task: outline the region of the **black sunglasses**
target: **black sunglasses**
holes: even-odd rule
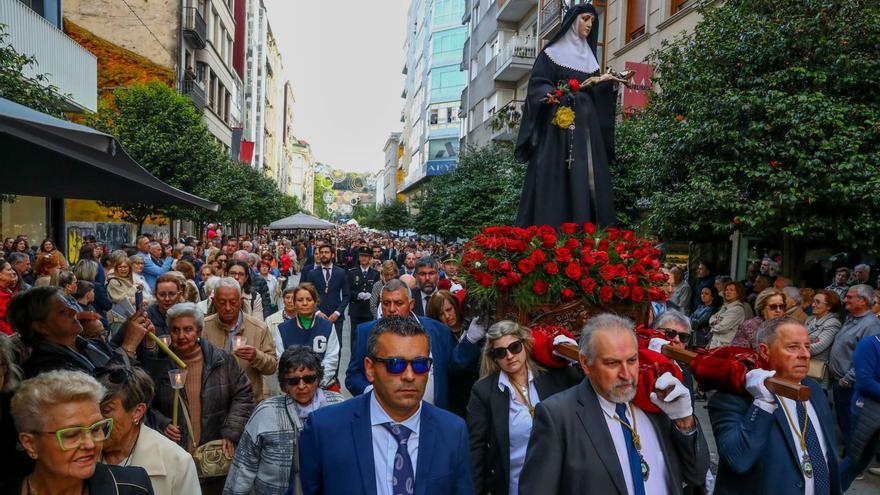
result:
[[[415,374],[424,374],[430,371],[433,360],[428,357],[418,357],[411,360],[407,360],[403,358],[396,357],[388,358],[383,358],[375,356],[370,356],[371,360],[378,363],[384,363],[387,372],[395,375],[404,373],[410,364]]]
[[[311,375],[307,375],[300,377],[292,377],[285,380],[285,384],[288,386],[298,386],[301,381],[307,384],[312,384],[316,382],[318,377],[315,373]]]
[[[506,347],[496,347],[490,350],[490,355],[493,359],[498,360],[505,358],[508,352],[512,355],[517,355],[523,351],[523,344],[521,340],[519,340],[512,343]]]
[[[684,332],[680,332],[674,329],[660,327],[662,328],[656,328],[655,330],[663,332],[664,336],[668,339],[671,340],[678,337],[681,342],[687,342],[690,337],[690,333]]]

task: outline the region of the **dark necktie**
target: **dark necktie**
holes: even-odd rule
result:
[[[813,473],[814,491],[815,495],[828,495],[831,493],[830,488],[830,477],[826,459],[822,452],[821,445],[818,438],[816,429],[811,420],[808,425],[805,439],[808,452]],[[803,401],[796,401],[796,411],[799,425],[805,424],[806,411]]]
[[[629,465],[634,491],[634,495],[645,495],[644,481],[641,468],[641,458],[635,447],[631,430],[625,425],[632,425],[626,415],[627,409],[625,404],[617,404],[615,410],[618,417],[624,424],[620,425],[623,433],[627,449]]]
[[[412,431],[408,428],[400,424],[390,423],[385,423],[381,425],[386,428],[396,440],[398,444],[394,460],[391,491],[392,495],[412,495],[414,492],[414,470],[409,452],[407,444]]]
[[[331,269],[329,268],[324,268],[324,272],[325,272],[324,276],[325,280],[325,285],[329,285],[329,283],[331,276]]]

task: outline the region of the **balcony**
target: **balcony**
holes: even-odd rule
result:
[[[536,56],[536,39],[530,36],[512,36],[506,43],[497,57],[494,78],[497,81],[501,81],[516,82],[529,74],[534,64]]]
[[[523,19],[526,15],[529,12],[538,5],[538,0],[498,0],[498,10],[496,18],[499,21],[517,23]]]
[[[541,38],[547,40],[554,36],[561,25],[563,17],[563,0],[544,0],[544,4],[540,13],[540,34]]]
[[[192,45],[199,49],[205,49],[207,41],[206,28],[206,23],[200,11],[194,7],[186,7],[184,10],[184,25],[183,27],[184,37],[192,43]]]
[[[39,83],[44,86],[53,85],[68,104],[66,111],[79,112],[84,110],[97,111],[97,61],[96,57],[69,37],[61,30],[18,0],[0,0],[0,24],[5,25],[6,36],[4,42],[20,54],[36,58],[37,63],[25,66],[23,72],[24,77],[36,81],[38,75],[45,74],[47,78]]]
[[[206,96],[205,91],[200,84],[188,75],[184,78],[182,92],[185,95],[189,96],[193,105],[197,108],[199,112],[203,112],[206,102]]]
[[[522,100],[514,100],[507,103],[490,118],[486,124],[491,133],[491,139],[494,141],[512,141],[516,139],[518,133],[523,111],[523,106],[525,102]]]

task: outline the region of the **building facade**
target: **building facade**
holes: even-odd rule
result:
[[[266,49],[266,65],[264,71],[265,76],[264,113],[262,134],[263,138],[263,149],[262,171],[267,177],[274,178],[278,183],[279,189],[283,190],[283,182],[287,175],[283,165],[282,145],[284,130],[284,97],[283,70],[280,51],[270,28],[267,28]]]
[[[383,149],[385,156],[383,167],[381,174],[377,176],[376,191],[377,191],[376,198],[377,206],[394,202],[399,199],[397,191],[398,191],[400,184],[397,180],[403,175],[402,164],[402,157],[404,153],[404,148],[401,142],[401,133],[395,132],[391,133]]]
[[[243,142],[248,143],[249,153],[242,153],[246,160],[257,170],[262,170],[265,152],[264,147],[264,138],[266,103],[266,70],[268,62],[268,35],[269,27],[267,10],[262,0],[249,0],[247,3],[246,30],[245,68],[244,111]]]
[[[412,0],[409,6],[405,46],[405,61],[403,71],[406,77],[404,90],[402,96],[405,100],[401,118],[403,125],[401,139],[404,149],[402,160],[403,178],[397,191],[411,195],[426,178],[452,170],[457,164],[459,148],[459,123],[458,112],[461,92],[465,84],[466,74],[460,67],[460,57],[466,34],[465,28],[460,24],[466,0]]]
[[[304,140],[298,140],[291,135],[291,142],[288,147],[291,158],[291,195],[298,198],[303,209],[309,213],[314,213],[314,196],[315,164],[309,143]]]

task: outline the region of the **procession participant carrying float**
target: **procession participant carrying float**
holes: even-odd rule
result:
[[[553,353],[577,360],[578,348],[570,343],[553,344],[558,334],[575,338],[591,316],[607,312],[630,318],[638,324],[640,369],[639,390],[635,403],[647,411],[657,410],[648,397],[656,379],[667,371],[681,379],[681,372],[674,360],[689,364],[695,379],[702,389],[745,394],[744,378],[747,371],[764,365],[752,349],[722,347],[700,354],[664,345],[661,354],[645,348],[651,337],[665,338],[646,327],[651,316],[651,302],[664,302],[668,295],[662,288],[668,277],[660,271],[660,252],[649,239],[638,237],[632,231],[613,228],[599,229],[593,224],[563,223],[558,230],[549,226],[516,227],[506,226],[486,227],[464,246],[461,263],[468,292],[468,304],[472,312],[498,321],[508,319],[531,327],[534,339],[534,358],[544,366],[559,367],[569,364]],[[766,383],[769,389],[779,395],[798,400],[808,400],[809,388],[771,377]]]

